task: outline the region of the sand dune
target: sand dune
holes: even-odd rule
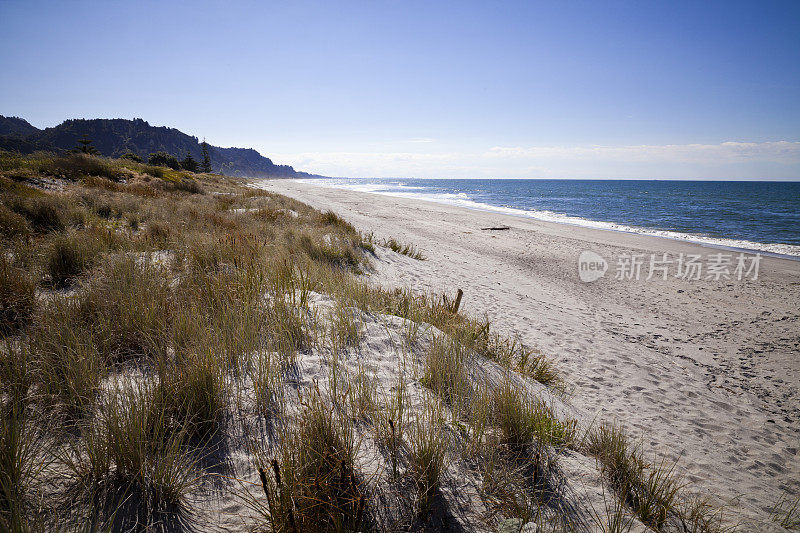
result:
[[[764,256],[757,280],[685,280],[669,275],[668,279],[614,280],[615,261],[630,254],[671,254],[708,254],[720,251],[685,242],[543,222],[419,201],[308,185],[291,181],[267,181],[259,186],[302,200],[317,208],[334,210],[363,231],[412,243],[428,258],[420,262],[398,254],[379,254],[372,276],[378,283],[411,287],[421,292],[463,289],[466,311],[489,315],[499,332],[516,337],[550,355],[565,374],[569,389],[567,402],[584,420],[618,420],[656,456],[678,461],[692,490],[730,506],[726,513],[746,530],[777,528],[769,515],[780,496],[798,497],[800,486],[800,262]],[[608,260],[609,270],[604,277],[587,284],[578,277],[578,256],[588,249]],[[498,226],[510,226],[505,232],[480,229]]]

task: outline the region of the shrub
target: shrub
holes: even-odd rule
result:
[[[155,178],[163,179],[165,175],[163,168],[153,165],[148,165],[143,168],[145,173]]]
[[[121,155],[120,154],[120,159],[125,159],[139,163],[143,163],[143,162],[142,158],[133,152],[131,151],[126,151],[126,152]]]
[[[155,153],[151,153],[148,159],[148,164],[151,165],[172,168],[170,169],[176,170],[180,170],[181,166],[177,158],[173,156],[162,151],[160,151]]]
[[[39,165],[39,170],[44,173],[72,180],[77,180],[84,176],[93,176],[106,178],[113,181],[117,181],[123,176],[127,175],[127,171],[113,165],[107,160],[101,157],[85,153],[71,153],[63,156],[42,160]]]
[[[179,163],[182,169],[193,173],[198,172],[200,164],[192,157],[188,151],[186,157]]]
[[[147,239],[154,244],[158,246],[162,246],[167,244],[172,234],[170,227],[166,224],[155,220],[147,223],[145,234]]]
[[[26,272],[11,265],[7,258],[3,254],[0,258],[0,332],[4,335],[11,333],[28,322],[36,305],[35,292],[35,284]]]
[[[169,182],[169,187],[174,190],[185,192],[192,194],[199,194],[204,193],[202,189],[195,179],[185,177],[175,181]]]

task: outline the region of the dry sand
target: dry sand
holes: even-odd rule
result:
[[[620,422],[657,456],[677,461],[692,489],[730,506],[726,514],[746,530],[778,529],[769,514],[781,496],[798,497],[800,485],[800,261],[766,257],[761,261],[758,280],[687,281],[670,276],[667,280],[614,280],[614,261],[623,254],[708,254],[720,251],[686,242],[544,222],[421,201],[334,189],[285,180],[266,181],[258,186],[302,200],[317,208],[336,211],[362,231],[373,232],[377,238],[395,238],[416,245],[428,259],[420,262],[395,253],[379,253],[372,277],[383,285],[409,286],[418,291],[465,291],[463,306],[468,312],[489,315],[495,328],[549,354],[563,372],[569,386],[568,403],[584,422],[596,419]],[[611,263],[607,275],[591,284],[579,281],[577,259],[582,250],[594,250]],[[503,225],[511,228],[505,231],[485,231],[480,228]]]

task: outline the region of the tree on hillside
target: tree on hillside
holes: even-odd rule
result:
[[[199,168],[199,165],[196,160],[194,160],[190,153],[187,151],[186,157],[181,161],[181,167],[185,170],[192,172],[197,172]]]
[[[210,158],[208,146],[209,147],[205,140],[201,143],[202,151],[202,161],[200,165],[200,171],[205,173],[209,173],[212,171]]]
[[[135,153],[129,150],[124,153],[119,157],[122,159],[127,159],[138,163],[142,163],[143,162],[142,158]]]
[[[85,134],[83,138],[78,140],[78,145],[71,151],[78,153],[82,153],[92,155],[99,155],[99,152],[92,144],[93,141],[89,139]]]
[[[168,167],[174,170],[180,170],[181,168],[180,162],[173,156],[162,151],[160,151],[155,153],[151,153],[148,159],[148,163],[152,165]]]

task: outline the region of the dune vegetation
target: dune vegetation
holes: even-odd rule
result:
[[[3,151],[0,155],[0,236],[4,250],[0,259],[0,424],[0,529],[12,531],[58,530],[139,530],[198,524],[193,527],[275,531],[341,531],[443,529],[457,522],[477,530],[517,530],[531,521],[549,529],[625,531],[640,523],[654,530],[715,531],[723,527],[717,510],[705,502],[690,502],[672,465],[651,464],[617,427],[584,428],[551,401],[566,394],[563,379],[544,354],[494,333],[488,320],[455,312],[442,297],[373,285],[367,276],[379,245],[420,260],[424,258],[414,246],[364,236],[339,216],[251,186],[241,180],[83,154],[21,156]],[[594,512],[589,525],[567,505],[558,462],[569,453],[595,459],[611,504]],[[452,508],[453,479],[463,479],[464,509]]]

